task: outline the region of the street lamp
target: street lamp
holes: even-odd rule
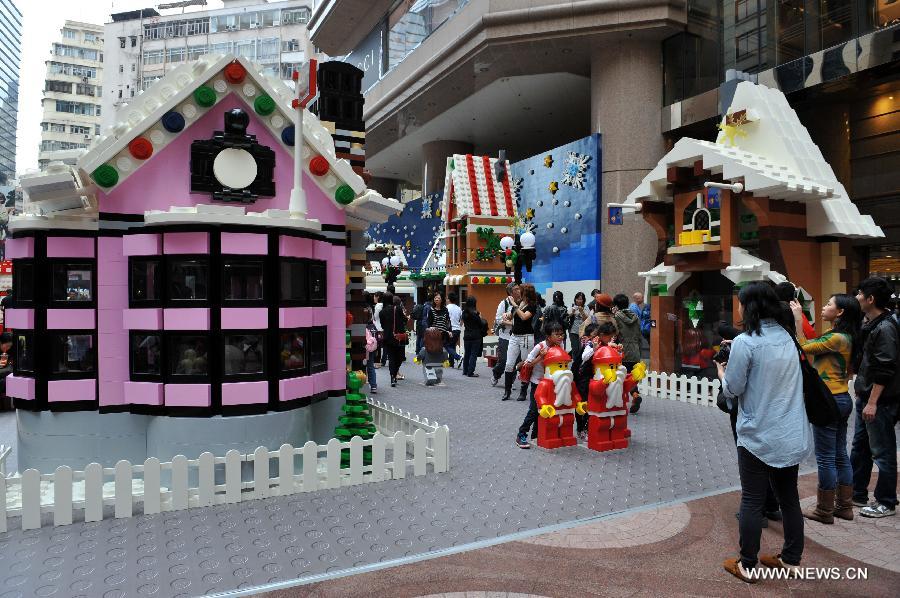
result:
[[[514,272],[515,282],[520,285],[522,281],[522,267],[524,266],[527,271],[531,273],[534,258],[536,257],[535,240],[534,234],[529,231],[517,236],[515,240],[509,236],[501,238],[500,245],[503,252],[504,266],[507,274]]]

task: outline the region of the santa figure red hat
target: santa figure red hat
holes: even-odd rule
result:
[[[539,411],[537,443],[539,447],[551,449],[576,445],[577,441],[573,433],[574,413],[584,413],[581,398],[573,382],[574,377],[569,365],[571,358],[565,350],[558,346],[553,346],[548,349],[543,358],[544,376],[538,384],[535,394],[535,401]]]

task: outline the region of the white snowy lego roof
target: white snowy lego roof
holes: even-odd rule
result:
[[[117,168],[118,182],[104,189],[108,192],[145,164],[151,162],[160,151],[230,93],[240,97],[252,107],[257,98],[266,95],[275,100],[275,109],[268,115],[257,114],[258,118],[290,154],[295,148],[282,140],[282,130],[293,125],[292,90],[277,79],[259,72],[258,67],[242,57],[212,54],[177,67],[120,110],[121,121],[102,137],[79,159],[77,166],[82,172],[82,180],[87,180],[97,168],[105,164]],[[358,198],[366,189],[363,179],[354,172],[347,160],[335,158],[334,140],[315,115],[305,112],[304,117],[303,167],[306,173],[327,196],[343,209],[334,196],[338,187],[347,184]],[[153,154],[147,160],[139,160],[130,155],[128,144],[138,136],[147,139],[153,144]],[[229,83],[222,73],[225,67],[236,60],[247,71],[244,80],[237,84]],[[180,131],[170,132],[162,125],[161,118],[170,111],[177,111],[184,119],[184,126]],[[317,155],[325,156],[330,166],[328,173],[320,177],[309,172],[309,160]],[[215,91],[215,103],[207,107],[201,106],[193,95],[203,85]]]
[[[456,218],[467,216],[489,216],[511,218],[515,216],[515,197],[510,184],[510,165],[506,160],[506,176],[499,183],[495,178],[494,169],[497,159],[486,156],[479,156],[455,154],[448,158],[445,179],[442,213],[448,214],[451,200],[456,206]]]
[[[862,215],[852,201],[780,90],[742,81],[737,88],[729,113],[747,109],[750,120],[734,138],[734,146],[725,145],[727,136],[723,130],[716,143],[683,137],[628,196],[625,203],[637,203],[644,200],[672,202],[667,186],[667,169],[674,166],[692,166],[698,160],[702,160],[703,168],[714,174],[720,174],[725,181],[743,183],[745,191],[770,198],[804,202],[807,206],[807,231],[810,236],[883,237],[884,233],[868,215]]]

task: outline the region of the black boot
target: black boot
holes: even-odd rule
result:
[[[527,399],[528,384],[524,383],[523,383],[520,389],[520,393],[518,399],[517,397],[517,401],[526,401]]]
[[[514,372],[506,372],[504,382],[504,394],[501,400],[504,401],[510,400],[510,398],[513,382],[514,382],[516,373]]]

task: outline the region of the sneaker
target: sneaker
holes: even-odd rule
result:
[[[873,503],[873,504],[862,508],[859,514],[864,517],[871,518],[881,518],[896,515],[896,509],[880,503]]]
[[[509,393],[505,393],[501,399],[501,401],[507,401],[511,399],[511,397]]]
[[[492,376],[491,381],[491,385],[492,387],[496,387],[499,381],[499,379],[495,377]]]
[[[526,434],[518,433],[516,443],[519,448],[524,449],[530,449],[531,447]]]
[[[396,379],[392,379],[390,383],[391,388],[392,387],[396,387],[397,385]]]
[[[634,397],[631,407],[629,409],[630,414],[635,414],[640,408],[642,401],[642,397],[638,395]]]
[[[371,388],[370,390],[370,394],[374,395],[377,394],[377,388]]]
[[[526,401],[528,397],[521,395],[517,398],[517,401]]]
[[[862,499],[852,498],[852,504],[857,507],[864,507],[873,506],[875,503],[875,501],[861,500]]]

